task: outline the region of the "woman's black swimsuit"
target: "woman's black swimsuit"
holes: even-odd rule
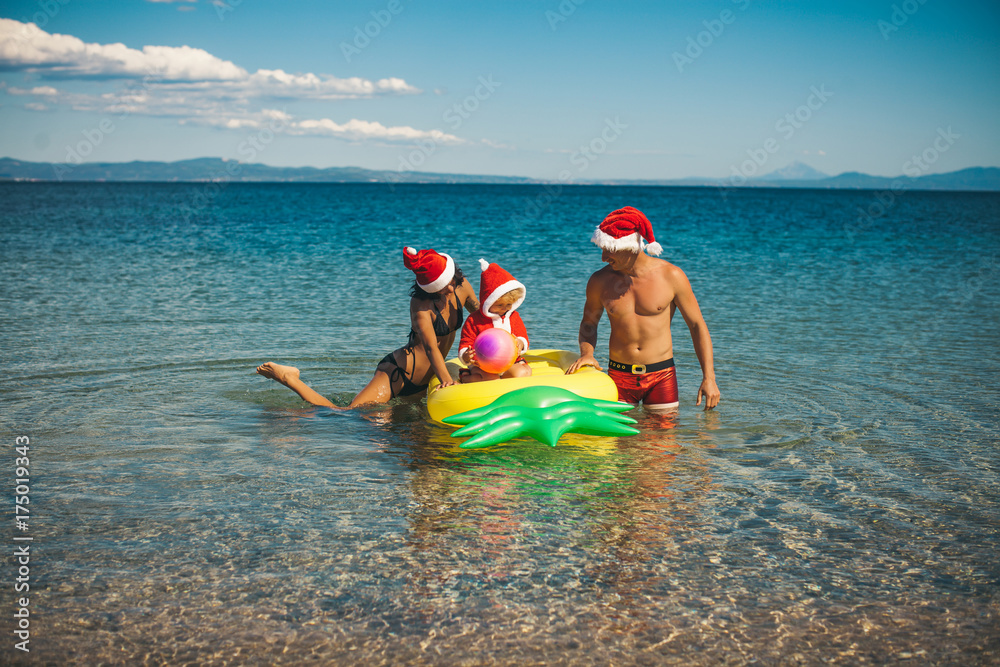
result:
[[[408,372],[395,361],[394,352],[390,352],[379,362],[379,366],[386,363],[392,364],[393,368],[389,374],[391,398],[408,396],[419,393],[427,389],[428,384],[418,385],[412,382],[412,370]],[[457,315],[457,322],[454,327],[450,326],[442,315],[438,306],[438,301],[433,302],[434,311],[433,326],[435,335],[439,338],[447,336],[461,329],[463,311],[456,294],[455,308]],[[411,328],[406,346],[402,348],[406,358],[411,356],[414,348],[420,338],[419,334]],[[391,388],[401,378],[402,386],[398,393]]]

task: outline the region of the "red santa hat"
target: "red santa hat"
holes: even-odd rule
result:
[[[415,273],[417,285],[427,293],[437,292],[446,287],[452,280],[455,274],[455,263],[449,255],[437,252],[432,249],[418,250],[411,247],[404,247],[403,256],[404,265]]]
[[[519,288],[526,291],[524,285],[518,281],[508,272],[495,263],[489,263],[484,259],[479,259],[481,270],[480,292],[481,312],[486,315],[493,317],[489,310],[504,294]],[[511,312],[517,309],[524,300],[525,296],[523,295],[512,305]]]
[[[637,253],[643,251],[643,246],[650,255],[661,255],[662,247],[655,240],[650,222],[642,212],[630,206],[621,209],[615,210],[606,217],[592,235],[591,241],[603,249],[611,251],[630,250]],[[649,244],[644,246],[644,241]]]

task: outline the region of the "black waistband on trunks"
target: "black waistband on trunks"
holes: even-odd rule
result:
[[[668,368],[674,367],[674,358],[652,364],[625,364],[609,359],[608,365],[609,369],[617,370],[635,374],[641,374],[658,371]]]

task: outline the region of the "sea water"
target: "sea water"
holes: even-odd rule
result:
[[[1000,660],[1000,382],[1000,194],[965,193],[607,187],[219,184],[1,184],[0,223],[2,470],[8,516],[3,534],[2,659],[52,664],[861,664],[994,664]],[[429,423],[422,402],[401,402],[344,413],[308,406],[289,390],[252,372],[264,360],[298,366],[309,385],[342,406],[368,381],[378,360],[407,339],[410,274],[401,264],[404,244],[450,253],[478,289],[478,258],[500,263],[528,287],[522,314],[535,348],[575,349],[586,281],[603,264],[589,234],[608,211],[631,204],[648,214],[666,258],[686,271],[712,334],[721,405],[708,414],[694,404],[701,373],[684,320],[672,323],[682,404],[674,417],[635,412],[642,433],[621,439],[568,434],[554,449],[525,438],[485,450],[460,450],[449,429]],[[15,649],[16,546],[30,536],[30,654]],[[22,529],[15,526],[15,442],[30,440],[30,511]],[[607,319],[600,325],[598,357],[606,361]]]

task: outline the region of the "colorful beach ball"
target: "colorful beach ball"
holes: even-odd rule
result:
[[[502,329],[495,328],[485,330],[476,337],[473,348],[475,352],[476,362],[483,371],[494,374],[501,374],[510,368],[517,359],[518,353],[514,337],[508,332]]]

